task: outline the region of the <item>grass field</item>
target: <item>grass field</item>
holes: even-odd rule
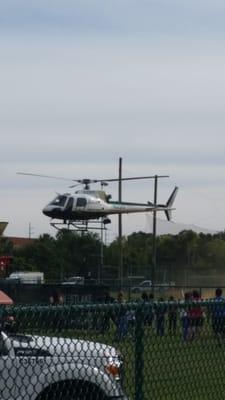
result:
[[[198,338],[192,341],[183,343],[180,327],[176,335],[172,336],[167,334],[163,337],[157,337],[153,329],[149,328],[145,328],[143,343],[143,378],[142,399],[147,400],[151,399],[158,400],[202,400],[225,399],[225,345],[220,347],[213,335],[211,327],[206,321]],[[135,393],[141,389],[135,387],[135,380],[142,371],[138,370],[135,375],[135,338],[128,337],[119,342],[115,342],[114,338],[115,334],[115,329],[112,325],[110,330],[103,334],[98,334],[95,332],[76,332],[76,337],[84,338],[98,341],[110,344],[116,346],[125,357],[125,378],[124,387],[130,399],[135,399]]]
[[[166,325],[165,336],[157,337],[155,327],[144,327],[143,336],[140,336],[141,329],[137,325],[138,340],[133,331],[120,341],[115,341],[115,324],[110,320],[110,327],[102,334],[98,328],[103,316],[101,309],[96,308],[79,315],[83,325],[81,329],[61,328],[57,331],[56,326],[49,327],[50,318],[43,319],[44,324],[41,329],[43,334],[72,337],[100,342],[115,346],[125,356],[124,367],[125,372],[124,387],[130,400],[147,400],[151,399],[158,400],[225,400],[225,343],[220,346],[213,334],[210,320],[205,319],[197,337],[191,341],[184,342],[182,338],[182,327],[179,319],[176,334],[170,336]],[[40,320],[38,323],[38,315],[33,314],[33,322],[30,318],[29,327],[27,322],[28,316],[24,315],[24,320],[20,327],[31,332],[40,334]],[[96,321],[93,326],[93,314]],[[142,397],[137,397],[139,392]],[[63,313],[64,318],[67,314]]]

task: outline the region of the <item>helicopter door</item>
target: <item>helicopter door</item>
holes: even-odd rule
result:
[[[73,204],[73,197],[70,197],[68,200],[67,204],[65,208],[65,211],[70,212],[72,212]]]
[[[78,198],[77,197],[76,208],[79,208],[77,209],[82,210],[86,207],[87,203],[87,202],[86,198],[80,198],[82,197]]]

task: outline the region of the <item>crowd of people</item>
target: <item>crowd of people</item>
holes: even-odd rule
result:
[[[183,342],[187,343],[197,339],[200,335],[204,324],[207,323],[207,329],[211,329],[217,339],[218,343],[221,345],[225,338],[225,299],[221,288],[216,288],[215,295],[205,306],[201,298],[199,291],[195,290],[184,293],[184,299],[177,301],[172,295],[168,299],[162,298],[155,300],[152,293],[143,292],[138,303],[143,305],[142,312],[143,312],[142,319],[144,327],[148,327],[148,331],[152,331],[159,337],[163,337],[166,335],[171,335],[181,334]],[[123,291],[119,291],[116,298],[111,297],[108,291],[105,295],[103,302],[106,304],[115,304],[115,307],[110,308],[109,312],[107,311],[100,316],[100,329],[103,333],[110,328],[110,321],[112,321],[116,327],[115,340],[119,341],[129,336],[134,338],[135,334],[136,318],[137,308],[128,307],[124,306],[127,302]],[[60,292],[53,292],[49,299],[50,304],[63,304],[63,298]]]
[[[183,341],[187,343],[192,341],[200,336],[202,328],[207,321],[219,343],[221,345],[225,337],[225,298],[220,287],[215,290],[215,297],[209,301],[207,306],[203,305],[202,300],[198,291],[186,292],[182,301],[176,301],[172,296],[167,299],[160,298],[155,302],[153,294],[142,293],[140,301],[144,304],[143,321],[145,326],[155,332],[157,336],[162,337],[167,334],[174,335],[181,331]],[[126,310],[126,307],[121,307],[113,313],[112,319],[116,326],[116,339],[120,340],[132,334],[135,324],[135,311],[131,309]],[[126,303],[123,292],[119,291],[117,299],[109,301],[122,305]]]

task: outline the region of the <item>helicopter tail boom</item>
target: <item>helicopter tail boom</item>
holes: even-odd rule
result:
[[[164,211],[166,215],[167,220],[170,221],[172,217],[172,210],[174,210],[174,208],[172,208],[178,189],[179,188],[175,187],[168,200],[166,204],[155,204],[151,202],[146,203],[142,203],[124,202],[112,201],[108,202],[109,207],[110,206],[114,206],[114,208],[112,208],[106,213],[111,214],[135,213],[144,212],[153,212]]]

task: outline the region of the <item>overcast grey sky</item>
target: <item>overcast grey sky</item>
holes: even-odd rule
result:
[[[98,178],[117,177],[119,156],[123,158],[123,176],[167,174],[171,177],[160,181],[158,197],[160,202],[165,202],[176,183],[179,187],[173,221],[178,223],[193,224],[212,230],[223,230],[225,226],[225,137],[224,133],[225,121],[225,5],[224,1],[182,0],[119,0],[42,1],[20,0],[0,1],[0,116],[1,150],[1,220],[10,221],[6,233],[12,235],[28,236],[30,222],[34,237],[46,232],[54,234],[47,217],[42,215],[41,210],[58,192],[68,191],[67,185],[63,182],[27,177],[16,175],[17,171],[78,178],[89,177]],[[153,185],[149,182],[125,183],[123,190],[123,199],[131,201],[153,200]],[[124,216],[124,234],[136,230],[152,230],[148,219],[145,215]],[[117,218],[107,232],[110,238],[117,234]],[[114,183],[107,190],[116,198],[118,189]]]

